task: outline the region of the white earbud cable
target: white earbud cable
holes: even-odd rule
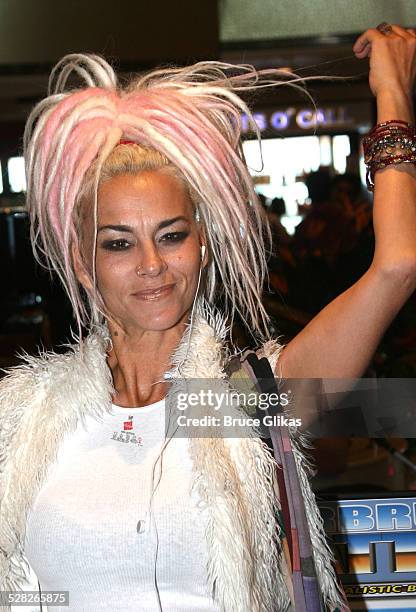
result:
[[[154,566],[154,583],[160,612],[163,612],[157,581],[157,560],[159,545],[159,538],[155,516],[153,510],[153,498],[162,477],[162,469],[163,453],[167,445],[175,434],[179,426],[177,426],[171,437],[166,440],[167,430],[165,426],[165,439],[160,452],[153,464],[152,471],[152,490],[149,499],[149,506],[146,515],[145,522],[146,524],[148,515],[150,519],[149,524],[149,529],[152,521],[152,519],[155,527],[156,535],[155,563]],[[178,367],[178,372],[188,355],[192,331],[193,319],[193,315],[199,289],[202,271],[202,264],[206,249],[205,245],[201,245],[201,258],[198,279],[197,287],[191,310],[188,337],[187,349],[184,357]],[[155,468],[160,459],[160,468],[159,477],[155,487],[154,482]],[[171,410],[169,407],[169,426],[170,428]]]

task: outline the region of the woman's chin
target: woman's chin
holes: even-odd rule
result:
[[[163,331],[171,329],[180,323],[186,317],[186,313],[179,309],[165,309],[159,312],[157,308],[154,308],[154,312],[149,314],[149,316],[137,318],[135,322],[138,327],[144,330],[151,331]]]

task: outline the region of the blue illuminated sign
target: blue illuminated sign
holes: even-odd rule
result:
[[[354,125],[354,121],[347,116],[347,109],[343,106],[336,106],[338,107],[315,108],[308,108],[298,109],[291,107],[284,110],[278,110],[271,112],[257,112],[253,113],[253,118],[260,132],[271,130],[279,132],[292,128],[296,128],[302,130],[311,130],[321,126],[330,128],[343,127]],[[249,131],[248,117],[243,114],[242,118],[243,134]]]
[[[359,608],[356,603],[354,609],[379,610],[378,605],[388,597],[389,603],[388,611],[407,609],[405,605],[416,597],[416,498],[407,498],[347,500],[332,502],[321,502],[320,509],[325,527],[338,561],[338,569],[348,598],[357,602],[363,602],[363,608]]]

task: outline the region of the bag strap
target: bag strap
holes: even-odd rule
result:
[[[252,351],[246,354],[246,359],[254,373],[256,378],[255,382],[261,392],[267,393],[278,392],[278,388],[269,361],[265,358],[259,359],[255,352]],[[276,472],[280,497],[281,512],[283,521],[284,529],[290,553],[291,567],[293,567],[293,549],[292,528],[290,514],[289,503],[285,483],[283,469],[278,469]],[[278,438],[280,433],[279,429],[275,427],[269,427],[269,431],[275,459],[280,468],[282,468],[282,460],[280,452],[281,445]],[[270,416],[269,409],[265,411]]]
[[[272,442],[275,459],[279,467],[277,471],[283,519],[290,552],[293,590],[295,607],[296,612],[320,612],[324,610],[313,557],[312,546],[305,506],[291,438],[288,426],[269,426],[270,438]],[[267,394],[278,391],[274,373],[266,357],[259,358],[255,351],[249,350],[244,352],[241,361],[241,366],[247,371],[259,390]],[[267,409],[268,416],[272,416]]]

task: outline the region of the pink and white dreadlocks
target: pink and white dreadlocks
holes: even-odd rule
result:
[[[241,147],[242,114],[247,115],[251,128],[258,134],[258,129],[246,104],[236,92],[286,84],[304,90],[297,82],[305,80],[287,71],[271,70],[256,71],[250,66],[237,66],[216,62],[201,62],[188,67],[155,70],[134,80],[128,87],[120,87],[113,69],[102,57],[90,54],[69,54],[57,63],[50,76],[48,96],[34,108],[27,121],[24,137],[24,151],[27,180],[27,201],[31,222],[31,239],[36,258],[57,272],[71,301],[79,329],[102,323],[103,311],[97,291],[88,294],[85,304],[73,267],[72,248],[79,248],[78,208],[89,187],[92,195],[89,204],[97,224],[97,191],[108,163],[122,139],[137,143],[141,159],[144,151],[157,153],[162,161],[158,165],[172,165],[184,179],[206,231],[211,260],[204,288],[206,298],[212,302],[222,293],[227,313],[232,318],[237,310],[249,328],[263,340],[269,339],[267,314],[261,300],[263,284],[267,276],[267,253],[270,243],[270,230],[257,199]],[[82,89],[67,89],[67,80],[76,73],[86,84]],[[95,268],[92,273],[92,283],[95,288]]]

